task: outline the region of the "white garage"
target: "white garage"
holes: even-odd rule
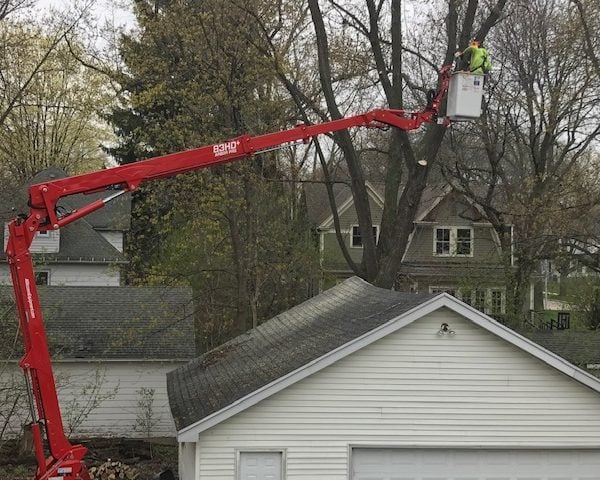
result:
[[[353,448],[351,453],[352,461],[352,480],[431,480],[435,479],[452,480],[556,480],[560,479],[579,480],[600,480],[600,450],[570,450],[556,449],[552,450],[526,449],[423,449],[407,448],[403,449],[381,448]]]
[[[449,295],[416,295],[378,289],[355,277],[294,308],[168,374],[169,403],[177,425],[180,450],[180,479],[192,480],[600,480],[600,380]]]

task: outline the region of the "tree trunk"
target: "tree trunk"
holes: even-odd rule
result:
[[[367,280],[381,287],[392,288],[396,280],[414,223],[421,197],[427,183],[428,174],[435,162],[447,128],[439,125],[430,125],[417,143],[412,142],[406,131],[394,131],[391,136],[384,196],[384,204],[379,242],[377,248],[370,235],[363,235],[363,257],[360,274]],[[368,21],[361,23],[360,19],[338,6],[341,12],[348,15],[349,24],[360,25],[358,29],[369,42],[379,81],[390,108],[402,108],[403,101],[402,94],[404,77],[402,56],[403,46],[401,24],[402,0],[391,0],[391,59],[383,57],[389,46],[383,46],[383,36],[379,30],[382,17],[381,4],[372,0],[366,0]],[[343,153],[350,174],[353,197],[359,225],[362,232],[371,232],[372,219],[363,170],[349,134],[345,131],[333,136]],[[327,35],[318,0],[308,0],[316,35],[321,86],[332,120],[342,117],[336,101],[329,60],[329,49]],[[444,65],[452,62],[458,39],[459,2],[452,0],[448,4],[448,15],[446,19],[447,43],[444,54]],[[492,26],[496,23],[506,1],[499,0],[482,21],[476,38],[483,40]],[[478,0],[469,0],[461,27],[461,38],[470,38],[477,15]],[[407,175],[405,182],[401,181],[403,172]],[[425,160],[427,167],[418,163]],[[402,182],[405,188],[399,193]]]
[[[232,245],[232,251],[234,260],[237,289],[237,300],[235,317],[233,320],[232,334],[235,336],[243,333],[247,330],[247,315],[249,294],[248,292],[247,269],[244,249],[238,222],[238,214],[229,208],[228,216],[228,220]]]

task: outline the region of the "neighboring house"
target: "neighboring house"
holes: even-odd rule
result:
[[[95,212],[57,231],[38,232],[31,246],[36,273],[36,281],[39,285],[120,286],[120,267],[128,261],[123,254],[125,233],[129,230],[131,204],[129,195],[123,195]],[[16,205],[0,205],[1,220],[5,226],[2,230],[3,240],[3,248],[0,257],[0,284],[11,284],[9,268],[4,253],[7,240],[7,222],[18,213],[26,210],[25,202],[21,199],[12,199]],[[106,191],[87,195],[74,195],[62,199],[58,204],[67,212],[107,196]],[[53,168],[44,171],[34,177],[30,183],[39,183],[55,178],[65,178],[65,173],[59,169]]]
[[[166,373],[186,363],[195,355],[192,296],[188,288],[145,287],[65,287],[43,286],[39,289],[65,428],[68,434],[83,436],[172,437],[176,432],[168,405],[166,386]],[[6,317],[13,303],[12,287],[0,287],[0,298],[4,315],[0,327],[4,357],[0,362],[0,387],[11,387],[12,396],[24,409],[27,404],[22,374],[17,365],[21,349],[21,342],[15,334],[17,324],[16,315]],[[20,410],[14,414],[10,424],[13,434],[17,434],[28,419],[27,412]],[[3,397],[8,393],[8,388],[0,388],[0,430],[10,405]],[[18,351],[7,348],[14,341]]]
[[[445,187],[433,187],[425,190],[422,198],[397,281],[396,289],[404,291],[438,293],[447,292],[474,306],[484,312],[499,317],[505,313],[506,299],[500,242],[495,231],[490,224],[484,221],[481,212],[463,196]],[[342,255],[336,237],[333,219],[323,184],[308,184],[305,190],[309,218],[315,227],[319,240],[323,278],[321,290],[329,287],[353,274]],[[353,259],[359,263],[362,257],[362,240],[350,190],[347,185],[336,183],[335,187],[336,203],[339,214],[341,230]],[[377,239],[379,235],[383,204],[383,187],[367,183],[373,222],[373,234]]]
[[[344,480],[407,479],[600,479],[600,380],[448,294],[410,294],[375,288],[355,276],[168,374],[169,400],[178,430],[181,479],[287,480],[300,479]]]

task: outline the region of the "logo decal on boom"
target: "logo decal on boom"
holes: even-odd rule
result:
[[[233,154],[237,153],[240,142],[239,140],[229,141],[224,143],[218,144],[213,146],[213,153],[216,157],[220,157],[226,155]]]

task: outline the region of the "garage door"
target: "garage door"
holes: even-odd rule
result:
[[[354,448],[352,452],[352,480],[543,480],[600,480],[600,450],[490,450],[404,449]]]

